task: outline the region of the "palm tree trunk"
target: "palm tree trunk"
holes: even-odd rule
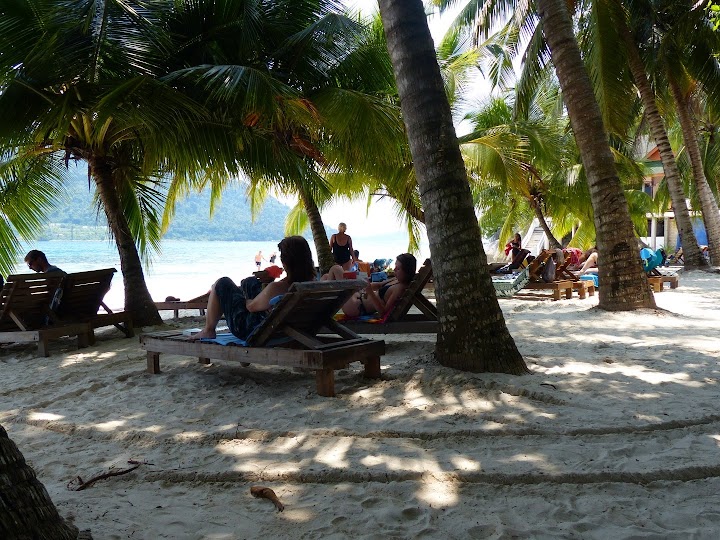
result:
[[[545,233],[549,243],[550,248],[555,249],[562,249],[561,243],[555,238],[548,225],[541,208],[539,202],[534,199],[533,198],[530,202],[540,226]]]
[[[691,162],[691,166],[707,234],[710,257],[713,265],[720,265],[720,212],[715,198],[705,175],[699,146],[694,123],[691,117],[689,107],[689,101],[680,88],[674,76],[668,72],[668,79],[676,107],[683,135],[684,144]]]
[[[320,212],[314,200],[303,186],[299,184],[298,192],[305,208],[309,220],[318,258],[318,264],[322,273],[326,273],[335,263],[329,246],[329,242],[327,236]]]
[[[75,540],[78,536],[78,529],[61,518],[44,486],[38,479],[32,467],[28,465],[19,449],[9,437],[5,429],[0,424],[0,537],[7,538],[50,540]]]
[[[121,271],[123,275],[125,300],[125,310],[132,314],[134,326],[145,326],[161,324],[162,320],[155,306],[146,284],[140,258],[126,219],[121,207],[120,201],[114,185],[112,168],[108,161],[101,157],[90,157],[88,161],[91,175],[96,183],[99,197],[103,205],[110,229],[115,240],[121,263]]]
[[[389,52],[392,61],[424,212],[432,259],[440,326],[436,348],[436,357],[441,364],[463,370],[480,372],[484,371],[520,374],[527,372],[527,368],[507,328],[493,288],[474,210],[469,183],[459,147],[432,40],[421,0],[380,0],[379,5]]]
[[[693,230],[692,224],[674,154],[669,141],[664,121],[658,110],[654,91],[649,82],[637,45],[624,21],[620,21],[620,32],[624,42],[628,57],[628,62],[632,76],[640,94],[649,128],[659,152],[672,203],[676,223],[684,249],[686,269],[697,268],[706,265]]]
[[[538,0],[538,9],[544,34],[563,93],[563,97],[585,169],[593,207],[599,258],[599,275],[601,286],[599,290],[599,305],[601,309],[621,311],[655,307],[654,299],[641,265],[638,246],[627,203],[615,166],[599,108],[573,32],[572,21],[564,0]]]

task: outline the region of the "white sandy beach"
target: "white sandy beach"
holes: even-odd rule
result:
[[[720,275],[693,273],[681,275],[679,288],[655,295],[662,312],[608,313],[592,309],[598,298],[555,301],[501,300],[508,325],[533,374],[521,377],[465,373],[441,367],[432,358],[434,335],[387,336],[382,381],[362,379],[360,365],[338,373],[336,399],[316,396],[313,374],[217,362],[205,367],[194,358],[162,355],[160,375],[149,375],[137,338],[124,340],[116,330],[100,333],[96,346],[77,351],[73,340],[51,345],[52,357],[40,359],[29,346],[4,346],[0,352],[0,421],[34,468],[61,513],[98,539],[387,538],[720,538],[720,334]],[[129,467],[128,460],[146,462],[132,473],[99,481],[85,491],[68,491],[67,482]],[[272,488],[287,508],[279,514],[269,501],[249,495],[254,484]],[[200,319],[186,318],[171,324],[194,328]]]

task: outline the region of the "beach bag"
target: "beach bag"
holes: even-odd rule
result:
[[[542,280],[546,283],[550,283],[555,280],[556,272],[556,263],[554,259],[550,257],[545,264],[541,276]]]

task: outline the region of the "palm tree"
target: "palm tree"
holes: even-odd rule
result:
[[[572,21],[563,0],[538,0],[538,7],[543,27],[543,31],[563,93],[573,131],[583,160],[595,214],[595,222],[600,258],[599,273],[602,284],[600,295],[599,307],[609,310],[626,310],[656,306],[640,263],[637,246],[627,204],[616,170],[599,108],[573,32]]]
[[[493,289],[475,215],[469,186],[453,125],[451,113],[421,0],[408,0],[401,2],[381,0],[379,4],[389,51],[392,61],[425,217],[436,284],[440,325],[435,354],[441,364],[471,371],[497,371],[519,374],[526,372],[527,368],[506,326]]]
[[[218,121],[233,126],[239,139],[234,152],[237,165],[250,180],[249,192],[256,208],[271,189],[299,197],[304,214],[292,212],[292,225],[310,225],[322,270],[332,264],[325,228],[320,218],[320,208],[333,194],[324,176],[341,170],[366,170],[383,162],[391,164],[400,153],[404,134],[394,94],[391,69],[384,42],[378,42],[377,30],[343,15],[334,1],[252,1],[228,0],[220,10],[213,8],[215,2],[177,2],[168,23],[172,42],[172,71],[163,79],[204,104]],[[177,194],[211,185],[218,195],[229,179],[211,172],[201,177],[188,179],[179,177],[171,186],[170,202],[164,222],[168,223]]]
[[[28,465],[19,449],[9,437],[4,427],[0,425],[0,502],[0,538],[29,538],[45,540],[75,540],[78,536],[78,529],[61,518],[42,483],[38,479],[32,467]]]
[[[16,236],[16,233],[24,238],[31,238],[40,232],[49,212],[63,193],[62,178],[62,164],[39,158],[32,159],[21,163],[15,160],[13,153],[0,154],[0,236],[2,248],[0,252],[0,274],[7,275],[14,271],[16,261],[23,256],[22,247]]]
[[[3,120],[0,130],[0,146],[14,154],[17,165],[40,158],[56,163],[81,160],[87,163],[89,176],[94,182],[96,197],[107,218],[109,230],[119,252],[125,290],[125,309],[132,313],[135,325],[155,324],[161,322],[145,282],[141,258],[158,248],[160,229],[159,212],[163,201],[157,188],[165,173],[205,159],[194,136],[198,131],[195,127],[203,117],[202,109],[176,91],[156,81],[162,53],[158,35],[158,18],[140,2],[27,1],[3,2],[0,23],[0,110]]]
[[[624,45],[630,71],[642,101],[647,123],[660,155],[679,233],[688,255],[685,259],[685,263],[688,268],[698,268],[706,265],[694,233],[674,153],[670,144],[665,123],[659,112],[654,91],[648,78],[645,66],[641,57],[639,47],[628,26],[624,11],[618,3],[621,13],[616,19],[620,37]]]

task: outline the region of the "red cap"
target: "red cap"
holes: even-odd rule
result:
[[[283,272],[283,269],[279,267],[276,265],[272,265],[270,266],[269,266],[264,269],[268,274],[268,275],[274,279],[278,279]]]

